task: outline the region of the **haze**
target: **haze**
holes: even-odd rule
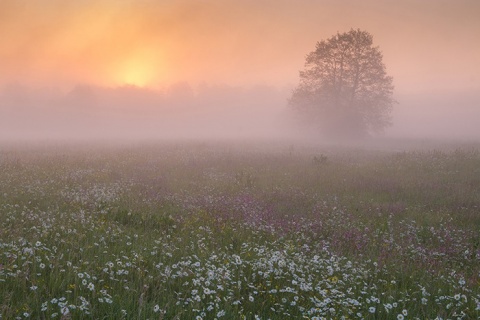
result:
[[[0,6],[0,140],[17,139],[129,138],[222,138],[241,137],[283,138],[296,134],[289,121],[292,116],[285,103],[298,80],[298,72],[303,68],[305,56],[314,49],[316,42],[352,28],[367,30],[374,36],[374,44],[382,50],[388,73],[394,78],[396,104],[392,115],[394,126],[385,133],[392,136],[480,139],[480,18],[480,1],[468,1],[221,1],[88,0],[74,1],[48,0],[44,1],[1,0]]]

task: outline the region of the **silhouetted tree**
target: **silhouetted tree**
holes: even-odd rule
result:
[[[387,75],[379,48],[372,45],[372,35],[365,31],[351,29],[349,32],[338,34],[328,39],[317,43],[315,50],[307,55],[304,70],[300,72],[300,83],[294,90],[289,102],[290,106],[298,112],[300,116],[318,127],[325,134],[337,136],[357,136],[380,132],[390,125],[390,113],[394,100],[392,96],[393,92],[392,77]]]

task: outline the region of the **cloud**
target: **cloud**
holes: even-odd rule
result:
[[[443,87],[452,78],[458,87],[473,81],[480,87],[479,80],[471,80],[480,71],[476,59],[480,54],[480,45],[476,39],[480,31],[480,23],[475,14],[480,8],[478,1],[437,2],[332,1],[234,1],[192,0],[174,1],[134,0],[27,1],[3,0],[0,4],[0,67],[2,71],[0,79],[3,83],[11,81],[76,85],[79,81],[109,86],[132,82],[157,85],[182,81],[242,84],[263,83],[280,84],[295,83],[305,55],[314,48],[315,42],[351,28],[364,28],[374,35],[375,42],[383,50],[388,69],[402,89],[418,88],[418,82],[431,86]]]

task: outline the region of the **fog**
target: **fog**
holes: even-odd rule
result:
[[[395,105],[392,114],[393,126],[387,129],[382,138],[455,139],[480,140],[480,41],[479,2],[471,0],[451,1],[314,1],[218,1],[86,0],[74,2],[51,0],[41,2],[5,0],[0,3],[0,140],[204,139],[323,140],[316,132],[303,130],[287,106],[287,101],[299,80],[298,73],[303,68],[306,54],[313,50],[316,42],[352,28],[359,28],[370,32],[382,52],[388,75],[393,77]]]
[[[429,94],[429,93],[421,93],[406,95],[397,95],[398,104],[394,108],[392,113],[393,121],[393,126],[387,130],[386,136],[410,138],[450,140],[480,140],[480,92],[475,92],[465,91],[454,93],[450,92]]]
[[[242,139],[256,140],[299,140],[325,142],[318,132],[305,130],[295,119],[295,115],[286,104],[293,88],[262,85],[248,87],[204,84],[194,87],[184,81],[161,89],[149,89],[132,86],[112,87],[103,87],[88,85],[78,85],[65,92],[54,88],[32,88],[18,84],[4,85],[0,92],[0,140],[112,140],[164,139],[215,140]],[[392,114],[394,124],[379,138],[405,138],[461,140],[480,140],[480,95],[476,93],[462,92],[457,94],[430,95],[426,94],[399,95]]]
[[[291,89],[266,86],[238,87],[223,85],[212,86],[204,84],[194,88],[185,82],[170,85],[162,90],[157,90],[128,86],[110,88],[85,85],[79,85],[64,93],[48,88],[35,90],[19,85],[4,86],[0,96],[0,133],[3,139],[46,140],[124,139],[128,140],[143,139],[213,139],[217,140],[234,139],[279,139],[292,137],[295,133],[293,124],[289,119],[291,111],[287,109],[286,102]]]

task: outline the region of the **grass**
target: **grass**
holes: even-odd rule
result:
[[[298,318],[321,319],[474,319],[480,317],[480,156],[477,146],[404,151],[372,150],[356,148],[248,145],[230,146],[210,143],[164,144],[116,147],[58,146],[0,148],[0,312],[2,319],[28,318],[41,319],[265,319]]]

